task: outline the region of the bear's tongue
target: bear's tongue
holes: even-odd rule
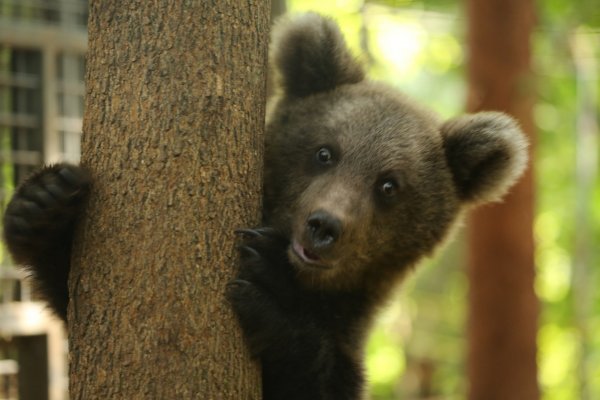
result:
[[[303,250],[304,256],[312,261],[319,261],[320,259],[320,257],[313,253],[308,250],[309,249],[303,248]]]
[[[293,246],[294,250],[305,262],[310,263],[314,263],[319,261],[320,257],[314,253],[313,253],[301,245],[296,241],[294,239]]]

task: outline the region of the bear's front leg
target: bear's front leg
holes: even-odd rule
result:
[[[68,299],[68,289],[67,284],[74,227],[75,222],[80,213],[82,204],[89,190],[90,178],[87,172],[78,166],[66,164],[58,164],[38,170],[20,186],[7,206],[3,221],[5,242],[14,260],[32,272],[34,283],[60,318],[66,319]]]
[[[263,228],[254,230],[243,230],[243,243],[240,247],[241,268],[237,278],[229,283],[227,295],[237,315],[251,353],[261,359],[263,379],[263,399],[268,400],[335,400],[340,399],[351,400],[358,399],[362,390],[362,374],[359,365],[353,357],[356,349],[349,349],[340,338],[340,332],[335,332],[331,322],[336,318],[335,313],[330,313],[319,294],[302,288],[295,278],[295,272],[287,257],[289,240],[270,228]]]
[[[228,286],[227,296],[235,311],[245,336],[249,349],[254,356],[260,356],[267,348],[271,347],[281,338],[282,332],[289,331],[290,319],[286,312],[294,298],[295,286],[285,252],[289,243],[287,239],[271,228],[244,229],[237,232],[243,235],[242,243],[239,247],[240,255],[240,270],[236,279],[230,282]]]

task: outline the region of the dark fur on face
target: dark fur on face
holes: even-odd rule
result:
[[[265,200],[267,222],[289,234],[294,245],[290,250],[291,260],[307,283],[322,287],[351,288],[389,281],[390,275],[381,272],[387,268],[390,274],[401,274],[421,256],[430,252],[445,234],[459,207],[456,189],[445,159],[443,141],[436,118],[413,104],[402,95],[383,85],[365,81],[358,84],[345,85],[328,92],[313,95],[307,98],[282,98],[276,106],[267,129]],[[318,210],[339,219],[341,227],[339,238],[322,254],[315,250],[306,236],[308,218]],[[323,268],[319,268],[297,256],[301,248],[309,249]],[[318,162],[320,149],[328,149],[332,158],[325,164]]]

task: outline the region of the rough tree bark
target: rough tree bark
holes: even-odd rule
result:
[[[468,330],[469,340],[468,370],[470,382],[469,400],[535,399],[539,397],[536,360],[536,338],[538,305],[534,290],[534,247],[532,230],[533,214],[533,178],[530,168],[525,176],[502,204],[480,208],[474,212],[470,221],[469,238],[469,259],[470,305]],[[534,21],[534,0],[468,0],[469,38],[469,111],[500,110],[515,116],[533,141],[534,124],[532,120],[533,90],[530,73],[530,36]]]
[[[81,163],[90,169],[93,177],[92,193],[76,239],[70,282],[69,330],[71,367],[70,390],[72,399],[260,399],[259,367],[250,361],[236,322],[222,294],[235,269],[234,228],[258,225],[262,176],[262,136],[264,121],[265,84],[270,2],[135,0],[90,1],[87,91]]]

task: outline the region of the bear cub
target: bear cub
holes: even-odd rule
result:
[[[240,230],[240,271],[225,291],[238,317],[251,352],[262,361],[264,399],[358,399],[364,396],[363,350],[373,316],[396,285],[419,260],[428,255],[441,243],[465,209],[486,202],[499,200],[522,173],[526,164],[526,140],[514,120],[502,113],[490,112],[461,116],[442,123],[435,114],[419,106],[392,87],[366,79],[363,68],[350,53],[337,25],[330,19],[311,13],[279,21],[274,30],[270,59],[278,76],[279,94],[272,101],[267,121],[264,191],[264,228]],[[4,215],[4,238],[16,262],[27,266],[38,286],[58,315],[65,319],[68,301],[67,280],[73,229],[90,186],[90,177],[81,167],[61,164],[41,169],[19,187]]]

